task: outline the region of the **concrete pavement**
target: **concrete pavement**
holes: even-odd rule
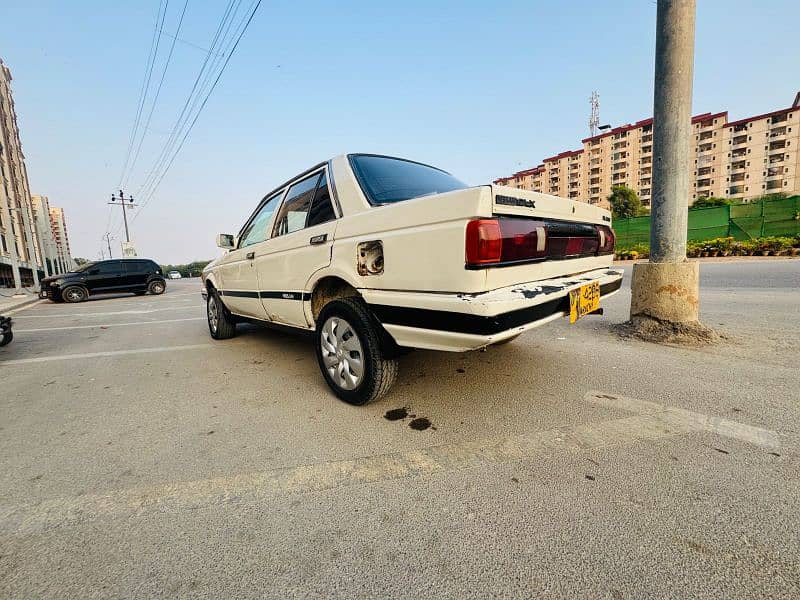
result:
[[[103,298],[78,305],[41,303],[16,314],[15,341],[0,353],[0,596],[21,598],[106,597],[530,597],[548,593],[557,597],[794,597],[800,594],[800,484],[797,479],[800,414],[797,403],[797,355],[800,261],[712,264],[702,266],[701,316],[707,324],[727,331],[729,342],[703,351],[617,340],[610,327],[628,316],[629,288],[607,301],[605,317],[546,325],[505,346],[465,355],[416,351],[402,359],[397,384],[385,400],[363,408],[348,407],[331,396],[318,373],[310,339],[250,326],[231,341],[210,340],[196,281],[170,282],[165,296]],[[419,432],[409,427],[413,418],[427,418],[433,426]],[[407,418],[387,420],[386,411],[406,408]]]

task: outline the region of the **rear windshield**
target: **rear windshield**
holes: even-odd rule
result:
[[[467,188],[468,185],[445,172],[433,167],[401,159],[371,155],[350,155],[349,160],[361,187],[371,204],[376,205],[391,203]]]

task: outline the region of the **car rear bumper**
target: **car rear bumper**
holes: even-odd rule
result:
[[[466,351],[494,344],[569,314],[569,292],[593,282],[600,283],[601,301],[619,291],[622,281],[622,270],[602,268],[570,276],[530,282],[477,294],[463,294],[374,290],[359,290],[378,319],[399,346],[450,351]]]

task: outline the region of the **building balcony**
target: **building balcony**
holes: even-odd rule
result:
[[[702,180],[698,180],[697,183],[697,187],[698,189],[703,188],[710,187],[711,183],[711,179],[704,179]]]
[[[704,144],[699,146],[698,151],[701,154],[705,153],[709,153],[711,152],[713,148],[712,144],[708,143],[709,144]]]
[[[743,182],[745,179],[745,173],[739,173],[737,174],[731,175],[730,180],[732,182]]]
[[[744,193],[744,186],[733,186],[729,188],[729,195],[732,196],[742,194]]]
[[[741,157],[746,156],[747,152],[746,148],[742,148],[740,149],[735,150],[731,153],[732,158],[737,158]]]
[[[704,131],[706,132],[702,132],[699,136],[699,140],[701,141],[712,138],[713,136],[713,132],[711,131]]]
[[[711,173],[711,167],[704,167],[697,170],[697,174],[698,176],[702,176],[707,175]]]
[[[783,175],[785,171],[785,166],[778,166],[776,167],[771,167],[767,169],[766,176],[768,178],[779,176]]]
[[[652,145],[647,145],[649,146],[643,146],[641,149],[641,153],[646,155],[652,153]]]
[[[772,155],[769,156],[769,164],[774,164],[783,162],[785,158],[785,154],[781,153],[780,154],[776,154]]]
[[[737,125],[733,128],[733,132],[736,133],[747,131],[748,128],[746,123]]]
[[[623,170],[627,168],[627,162],[619,162],[612,165],[612,171],[618,171]]]
[[[769,146],[769,150],[771,151],[779,149],[782,149],[786,147],[786,140],[782,140],[778,141],[774,141],[770,142]]]
[[[786,136],[787,132],[787,128],[784,126],[780,127],[773,128],[769,133],[769,138],[771,139],[782,138]]]
[[[735,146],[741,145],[746,143],[748,139],[748,135],[743,135],[741,136],[737,136],[732,139],[732,145]]]
[[[745,169],[746,167],[746,161],[736,161],[731,164],[731,171],[733,172]]]
[[[652,142],[653,137],[652,134],[648,134],[650,135],[643,135],[641,138],[641,142],[642,144],[646,144]]]
[[[779,189],[783,187],[783,184],[782,179],[775,179],[771,180],[768,180],[766,184],[766,189],[769,190],[774,190]]]

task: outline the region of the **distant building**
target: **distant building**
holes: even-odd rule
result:
[[[697,198],[712,196],[746,200],[772,193],[783,192],[790,194],[800,193],[800,91],[790,107],[736,121],[728,122],[728,112],[706,113],[692,117],[695,142],[692,149],[693,168],[693,191],[687,202],[691,205]],[[607,199],[614,185],[625,185],[637,191],[644,205],[649,207],[652,195],[652,164],[653,118],[614,128],[595,136],[583,139],[582,148],[561,153],[543,160],[540,165],[497,179],[495,183],[559,196],[608,207]]]
[[[60,268],[60,272],[66,272],[75,267],[72,259],[64,212],[62,208],[54,207],[49,208],[49,214],[52,236],[56,244],[58,263]]]
[[[36,286],[40,277],[49,274],[62,272],[72,264],[66,232],[63,211],[50,207],[46,197],[32,197],[22,149],[14,102],[11,91],[11,72],[0,58],[0,287]],[[54,234],[56,229],[63,234],[64,243],[60,248]],[[54,209],[61,212],[57,215],[58,227],[52,225]]]
[[[43,255],[44,261],[42,266],[46,276],[58,274],[65,272],[64,266],[61,261],[59,249],[54,236],[50,214],[51,208],[47,196],[33,195],[31,197],[33,210],[35,229],[39,238],[39,244]]]

